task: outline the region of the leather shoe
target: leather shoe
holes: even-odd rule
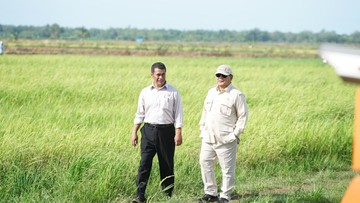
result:
[[[217,196],[213,196],[211,195],[205,194],[202,198],[198,199],[198,203],[213,202],[214,202],[218,201],[218,197]]]

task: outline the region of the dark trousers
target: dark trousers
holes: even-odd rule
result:
[[[148,181],[150,176],[152,165],[153,158],[157,153],[159,165],[160,171],[161,185],[163,190],[168,196],[172,195],[174,184],[174,164],[175,142],[174,143],[175,129],[173,125],[165,127],[156,127],[145,123],[141,130],[141,156],[140,165],[138,170],[137,185],[137,195],[141,197],[145,197],[145,192]]]

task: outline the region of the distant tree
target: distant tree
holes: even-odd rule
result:
[[[76,28],[76,32],[77,36],[81,39],[85,39],[85,38],[89,37],[89,33],[87,29],[84,27],[79,27],[81,28]]]
[[[350,35],[344,34],[338,34],[333,31],[327,31],[323,30],[317,34],[310,31],[304,31],[299,33],[285,32],[281,32],[277,31],[273,32],[263,31],[257,28],[251,30],[239,31],[221,30],[217,31],[201,30],[191,30],[183,31],[172,29],[140,29],[129,27],[125,28],[93,29],[88,30],[84,27],[72,28],[63,28],[56,24],[41,26],[24,26],[2,25],[0,23],[0,38],[11,38],[15,40],[20,39],[69,39],[73,40],[80,39],[109,40],[116,40],[133,41],[137,38],[142,38],[148,41],[172,41],[176,42],[180,41],[189,42],[266,42],[297,43],[322,43],[326,42],[335,43],[360,43],[360,32],[358,31]]]
[[[18,41],[18,34],[15,32],[11,33],[11,35],[12,39],[16,41],[17,39]]]
[[[52,24],[49,28],[50,33],[50,37],[53,38],[59,38],[61,33],[62,33],[63,29],[57,24]]]
[[[254,28],[256,29],[253,29],[249,31],[245,31],[245,36],[244,36],[246,41],[249,42],[257,42],[262,41],[262,33],[258,28]]]
[[[310,43],[315,43],[316,41],[315,35],[310,31],[305,31],[301,32],[297,35],[296,40],[296,42],[301,43],[301,42]]]
[[[357,31],[355,32],[350,35],[350,39],[349,40],[350,42],[360,44],[360,31]]]
[[[111,28],[107,30],[105,30],[106,37],[110,39],[118,39],[118,33],[116,29],[112,28]]]
[[[278,31],[274,31],[276,32],[273,32],[269,34],[270,40],[270,41],[279,42],[286,42],[286,37],[285,35],[287,34]]]

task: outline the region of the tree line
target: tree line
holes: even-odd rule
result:
[[[58,24],[54,24],[42,26],[4,25],[0,24],[0,39],[10,39],[14,40],[21,39],[47,39],[70,40],[79,40],[83,39],[92,40],[117,40],[132,41],[136,40],[143,41],[163,41],[186,42],[228,42],[233,43],[256,42],[294,43],[337,43],[360,44],[360,31],[356,31],[351,34],[337,34],[336,32],[323,30],[316,33],[309,31],[304,31],[297,33],[276,31],[272,32],[264,31],[256,28],[254,29],[242,31],[220,30],[216,31],[202,30],[190,30],[186,31],[173,29],[140,29],[128,27],[126,28],[111,28],[105,29],[78,27],[74,28],[62,27]]]

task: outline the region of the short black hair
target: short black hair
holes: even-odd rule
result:
[[[166,73],[166,68],[165,64],[164,64],[161,62],[158,62],[154,63],[151,67],[151,73],[154,73],[155,68],[161,69],[165,70]]]

